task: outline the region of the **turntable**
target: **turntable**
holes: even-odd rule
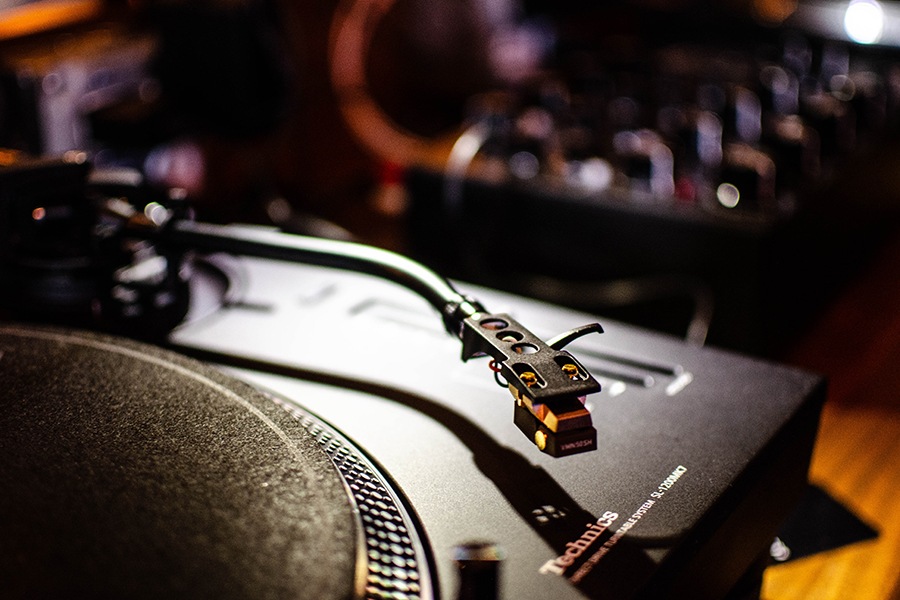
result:
[[[602,388],[583,404],[596,435],[590,446],[554,456],[521,432],[527,429],[517,403],[495,384],[489,357],[459,361],[459,348],[429,303],[392,282],[360,273],[251,256],[233,247],[226,253],[198,247],[187,318],[162,343],[153,346],[96,333],[13,324],[0,325],[2,484],[0,595],[12,597],[591,598],[753,598],[774,536],[802,493],[825,388],[818,376],[603,320],[603,335],[574,336],[567,349]],[[470,287],[464,290],[544,340],[590,317],[490,290]],[[221,227],[216,234],[256,237],[255,229]]]

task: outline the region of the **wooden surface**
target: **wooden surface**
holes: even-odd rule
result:
[[[877,538],[767,568],[762,596],[764,600],[832,600],[856,599],[867,600],[900,599],[900,235],[895,235],[872,264],[866,267],[784,360],[824,374],[829,377],[829,393],[822,419],[809,478],[880,533]]]

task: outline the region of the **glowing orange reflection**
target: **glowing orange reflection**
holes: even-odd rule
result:
[[[55,1],[40,2],[0,11],[0,39],[7,39],[25,35],[71,23],[89,19],[99,14],[101,9],[101,3],[96,0],[59,0]]]

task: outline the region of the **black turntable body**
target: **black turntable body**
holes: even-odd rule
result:
[[[825,386],[818,376],[603,320],[604,333],[578,339],[569,348],[603,387],[586,401],[597,432],[596,450],[557,458],[539,452],[510,418],[515,404],[493,381],[487,358],[460,362],[459,349],[425,301],[392,283],[361,274],[246,256],[211,254],[196,263],[188,317],[166,340],[175,351],[91,333],[13,324],[0,324],[0,444],[4,458],[0,463],[0,596],[13,597],[593,598],[753,598],[777,530],[803,492]],[[464,288],[496,310],[503,310],[544,337],[588,320],[581,314],[484,289]]]

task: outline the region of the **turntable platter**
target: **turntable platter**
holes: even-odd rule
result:
[[[0,526],[0,595],[4,597],[167,597],[266,598],[287,597],[346,598],[358,595],[361,585],[359,571],[360,526],[345,483],[321,444],[297,418],[261,393],[212,369],[155,348],[93,334],[0,326]]]

